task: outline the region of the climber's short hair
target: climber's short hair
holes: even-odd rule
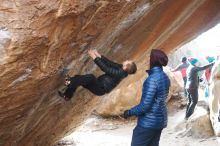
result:
[[[185,57],[182,58],[182,63],[186,62],[187,60],[187,58]]]
[[[126,70],[128,74],[135,74],[137,70],[137,66],[136,66],[135,62],[131,61],[131,63],[128,63],[126,66]]]

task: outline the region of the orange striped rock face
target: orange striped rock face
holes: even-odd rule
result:
[[[0,104],[0,145],[27,146],[40,146],[44,145],[49,146],[79,125],[88,115],[100,99],[96,97],[84,90],[78,89],[73,99],[69,102],[65,102],[57,96],[56,92],[62,83],[63,78],[61,74],[64,68],[69,69],[70,75],[92,72],[98,75],[99,71],[87,54],[88,49],[97,49],[101,53],[118,62],[131,58],[137,62],[140,72],[144,71],[147,67],[148,58],[147,55],[150,49],[159,47],[163,47],[166,52],[170,51],[190,40],[217,24],[220,19],[220,0],[197,0],[193,1],[189,0],[180,0],[176,1],[166,0],[108,0],[104,1],[94,0],[67,0],[63,1],[53,0],[1,0],[0,5]],[[143,78],[145,74],[139,72],[138,77],[127,79],[132,83],[134,79]],[[124,81],[118,88],[127,83],[129,81]],[[139,87],[133,84],[133,87]]]

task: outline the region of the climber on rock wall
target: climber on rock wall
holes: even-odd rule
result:
[[[175,69],[171,70],[172,72],[181,71],[182,76],[184,83],[184,95],[187,96],[187,93],[185,88],[187,79],[186,72],[187,68],[189,67],[189,63],[187,62],[187,58],[185,57],[183,57],[181,63],[182,61],[182,63],[178,65]]]
[[[135,74],[135,73],[137,69],[136,65],[133,61],[127,60],[120,64],[111,61],[102,55],[99,54],[97,50],[88,50],[88,55],[93,59],[95,63],[105,74],[102,75],[96,78],[93,74],[80,75],[76,75],[73,77],[69,77],[67,76],[64,83],[67,87],[64,92],[58,91],[58,94],[66,100],[70,100],[78,86],[82,86],[87,89],[94,94],[100,96],[110,92],[111,91],[119,84],[121,80],[128,76],[130,74]]]
[[[188,58],[188,63],[189,61],[190,65],[187,70],[187,79],[186,88],[188,101],[187,105],[185,118],[186,120],[193,114],[194,110],[195,107],[198,101],[198,91],[199,81],[198,72],[202,71],[214,65],[214,62],[209,64],[205,66],[199,67],[199,63],[198,59],[192,58]]]

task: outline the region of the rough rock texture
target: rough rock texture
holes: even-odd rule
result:
[[[210,137],[213,136],[213,131],[209,117],[209,114],[207,110],[202,107],[197,107],[195,110],[194,114],[190,117],[188,121],[181,121],[175,128],[176,131],[178,136],[186,136],[190,137],[197,138],[205,139]]]
[[[0,145],[12,146],[50,146],[57,140],[75,128],[90,112],[94,107],[98,99],[86,91],[77,92],[74,97],[70,102],[65,102],[56,96],[56,90],[60,85],[62,79],[60,75],[64,67],[70,69],[70,74],[93,72],[96,68],[86,55],[87,48],[97,48],[100,52],[117,61],[121,61],[128,58],[133,57],[138,63],[140,74],[144,74],[147,58],[146,54],[153,48],[162,46],[168,51],[188,41],[218,23],[220,19],[220,0],[179,0],[177,1],[167,0],[83,0],[79,1],[75,0],[65,0],[61,1],[55,0],[0,0],[0,78]]]
[[[217,136],[220,136],[220,105],[220,74],[220,59],[215,65],[213,68],[212,73],[212,81],[210,87],[210,117],[214,131]]]
[[[164,70],[168,76],[170,80],[171,84],[168,97],[166,101],[169,101],[172,96],[176,96],[174,95],[181,93],[179,92],[183,92],[183,85],[184,85],[181,73],[179,72],[172,72],[171,73],[170,68],[165,68]]]

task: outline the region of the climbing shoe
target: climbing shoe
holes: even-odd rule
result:
[[[59,96],[63,98],[63,99],[67,101],[71,99],[67,97],[60,91],[58,91]]]
[[[58,95],[61,97],[64,97],[64,94],[60,91],[58,91]]]
[[[66,86],[70,85],[71,81],[71,77],[68,75],[65,76],[64,85]]]

